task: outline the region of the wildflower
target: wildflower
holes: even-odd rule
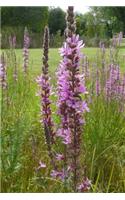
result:
[[[63,129],[59,129],[57,133],[57,136],[61,137],[63,141],[64,144],[70,144],[71,142],[71,140],[70,129],[65,129],[61,128]]]
[[[121,96],[121,91],[120,87],[121,89],[120,76],[120,71],[119,66],[111,65],[109,71],[109,77],[106,82],[105,90],[106,92],[107,100],[111,100],[112,98],[116,98],[120,96]]]
[[[74,34],[76,30],[74,15],[73,9],[74,10],[73,6],[69,6],[67,12],[66,21],[67,27],[65,31],[65,36],[67,37],[71,37],[73,33]]]
[[[42,72],[41,77],[40,75],[37,79],[37,82],[40,88],[39,95],[40,93],[41,101],[41,109],[42,121],[43,121],[47,144],[53,143],[53,138],[54,134],[53,129],[53,123],[51,117],[51,110],[50,106],[51,102],[49,98],[50,98],[50,92],[51,90],[49,81],[50,79],[48,73],[48,66],[49,68],[48,61],[48,50],[49,46],[48,42],[49,38],[49,32],[47,27],[45,27],[44,40],[44,45],[43,43],[44,50],[43,55],[44,53],[43,59],[43,63]]]
[[[39,163],[39,167],[37,168],[38,170],[42,168],[46,168],[46,164],[40,161]]]
[[[45,27],[44,33],[43,56],[43,64],[41,77],[40,75],[37,79],[38,80],[36,80],[39,86],[40,90],[38,94],[39,96],[40,94],[41,102],[41,120],[39,120],[43,123],[44,127],[44,130],[46,142],[48,150],[48,153],[51,160],[51,163],[53,166],[55,170],[55,165],[54,158],[52,150],[52,145],[54,142],[54,133],[55,135],[53,128],[53,123],[51,115],[52,111],[50,106],[51,102],[49,98],[50,98],[50,94],[51,90],[49,81],[50,79],[48,73],[48,66],[49,68],[48,61],[48,57],[49,39],[49,32],[48,27]]]
[[[65,170],[63,168],[61,171],[53,170],[52,170],[50,175],[54,178],[58,178],[62,181],[64,182],[66,178],[68,178],[69,173],[69,169]]]
[[[87,178],[85,178],[82,183],[78,186],[78,191],[83,192],[88,191],[91,187],[91,181]]]
[[[50,175],[54,178],[58,178],[62,180],[64,180],[65,176],[64,171],[60,171],[52,170],[51,174]]]
[[[56,154],[56,158],[58,161],[63,160],[64,160],[64,155],[62,154]]]
[[[80,62],[81,54],[80,50],[84,45],[82,39],[80,42],[79,37],[79,35],[74,34],[75,28],[71,28],[74,26],[73,12],[73,8],[69,7],[68,9],[68,13],[70,13],[68,24],[66,41],[60,51],[62,58],[63,58],[61,62],[60,61],[59,69],[57,73],[58,83],[58,114],[60,115],[61,121],[61,126],[59,130],[58,131],[57,136],[61,137],[62,138],[62,142],[68,149],[68,153],[65,148],[65,153],[64,157],[72,157],[73,159],[66,162],[70,162],[71,166],[73,166],[73,175],[74,191],[76,191],[76,186],[79,179],[79,173],[78,171],[80,163],[79,164],[80,149],[80,145],[82,130],[82,126],[84,122],[83,117],[83,113],[89,111],[89,109],[86,102],[82,100],[81,94],[86,94],[86,88],[84,84],[83,76],[80,75]],[[71,23],[70,25],[70,21],[71,19]],[[66,165],[65,168],[67,168]],[[70,27],[71,29],[68,28]]]
[[[0,84],[2,88],[2,90],[6,90],[7,88],[7,81],[6,78],[7,80],[6,75],[7,77],[6,70],[5,59],[4,54],[1,55],[0,66]]]
[[[28,30],[25,26],[24,35],[24,39],[23,54],[23,69],[25,74],[29,71],[27,71],[29,59],[29,52],[30,40]]]

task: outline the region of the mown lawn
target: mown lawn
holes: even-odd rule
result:
[[[30,68],[33,74],[35,73],[35,74],[39,73],[42,66],[42,50],[40,49],[30,49]],[[49,52],[49,63],[50,67],[49,69],[53,74],[57,68],[59,64],[60,56],[59,49],[57,48],[53,49],[50,49]],[[87,47],[83,48],[82,53],[86,55],[86,57],[87,55],[90,62],[91,65],[93,62],[96,63],[97,58],[100,52],[100,49],[98,48],[85,48]],[[125,65],[125,48],[121,48],[119,51],[119,59],[120,67],[124,69]],[[22,49],[16,49],[17,59],[21,65],[22,62]],[[106,51],[108,55],[107,57],[109,57],[109,49],[106,50]],[[7,51],[9,50],[4,50]]]

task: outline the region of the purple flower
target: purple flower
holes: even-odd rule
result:
[[[65,144],[70,144],[71,142],[71,138],[70,129],[64,129],[62,128],[57,131],[57,136],[62,138],[62,142]]]
[[[7,76],[6,72],[6,68],[4,54],[1,55],[0,63],[1,61],[0,66],[0,84],[3,90],[6,90],[7,88],[7,77],[5,76]]]
[[[62,154],[56,154],[56,158],[58,161],[63,160],[64,160],[64,155]]]
[[[54,178],[58,178],[56,177],[59,176],[59,172],[55,170],[52,170],[50,175]]]
[[[91,181],[87,178],[85,178],[82,183],[78,186],[78,191],[83,192],[88,191],[91,187]]]
[[[38,93],[39,97],[40,95],[41,107],[41,118],[40,122],[41,122],[44,129],[45,138],[47,146],[48,152],[49,157],[52,165],[54,169],[56,168],[55,165],[55,161],[52,149],[52,145],[54,142],[54,137],[55,133],[53,129],[54,126],[52,118],[52,113],[50,103],[51,105],[50,97],[51,89],[50,84],[50,80],[48,72],[48,66],[49,68],[48,61],[48,56],[49,42],[48,44],[49,38],[49,32],[48,27],[45,27],[44,31],[43,54],[43,62],[42,73],[36,80],[38,84],[40,89]]]
[[[87,103],[84,101],[82,103],[82,108],[84,113],[86,111],[87,112],[91,111],[90,110],[88,107]]]
[[[69,168],[66,170],[62,169],[61,171],[53,170],[52,170],[50,175],[54,178],[58,178],[62,181],[63,181],[68,177],[70,169]]]
[[[39,167],[36,169],[46,168],[46,164],[40,161],[39,163]]]
[[[52,170],[50,175],[54,178],[61,178],[62,179],[64,175],[62,171],[60,171]]]
[[[26,70],[28,69],[29,57],[29,52],[30,40],[28,30],[25,26],[24,35],[24,39],[23,54],[23,68],[25,75],[28,71]]]
[[[122,95],[121,88],[120,71],[119,66],[111,65],[109,71],[109,77],[106,82],[105,88],[107,100],[116,99],[118,98],[116,97],[120,97],[120,99]]]
[[[60,61],[59,69],[57,73],[58,83],[58,113],[60,116],[61,122],[60,127],[56,134],[57,136],[62,138],[62,143],[66,145],[68,149],[68,151],[66,156],[67,158],[70,153],[70,157],[73,157],[73,161],[70,160],[70,165],[74,166],[73,168],[73,172],[75,177],[74,180],[76,181],[74,184],[76,188],[76,183],[78,180],[78,172],[77,168],[80,163],[78,161],[80,145],[80,140],[82,132],[82,126],[85,122],[83,118],[83,114],[90,111],[85,100],[83,100],[81,96],[87,93],[86,88],[84,84],[84,75],[81,76],[80,71],[80,62],[81,54],[80,50],[83,46],[83,41],[79,41],[79,35],[77,35],[73,34],[72,37],[67,37],[66,41],[60,51],[63,58],[61,62]],[[66,155],[66,150],[65,153]]]

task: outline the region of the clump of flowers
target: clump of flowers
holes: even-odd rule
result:
[[[91,187],[91,181],[86,177],[85,177],[81,184],[78,186],[78,190],[79,192],[83,192],[88,191]]]
[[[23,53],[23,69],[25,74],[29,73],[28,72],[28,68],[29,58],[29,52],[30,40],[28,30],[25,26],[24,34],[24,38]]]
[[[119,66],[116,66],[112,64],[110,67],[109,72],[109,78],[107,79],[105,88],[107,99],[110,100],[114,98],[117,98],[120,94],[121,93],[120,90],[120,77]]]
[[[52,170],[51,175],[54,178],[59,178],[65,182],[69,178],[71,178],[74,191],[78,191],[79,186],[81,178],[80,174],[82,169],[79,162],[80,152],[81,137],[83,129],[84,121],[83,114],[89,111],[87,104],[82,98],[83,95],[87,93],[86,88],[84,84],[84,75],[80,75],[80,61],[81,55],[80,50],[83,46],[83,41],[79,41],[79,35],[75,35],[75,25],[74,20],[73,7],[68,8],[67,22],[66,37],[66,41],[60,51],[62,57],[57,74],[58,94],[58,113],[61,121],[58,129],[56,132],[56,137],[61,139],[62,143],[64,146],[64,152],[60,153],[60,152],[55,155],[56,164],[57,168]],[[46,89],[42,81],[43,77],[42,76],[39,80],[39,83],[41,79],[41,87],[44,86],[43,91]],[[53,126],[48,124],[48,127],[52,128]],[[49,92],[49,85],[46,86]],[[44,104],[44,98],[41,103]],[[44,68],[44,74],[46,71]],[[50,114],[49,116],[51,116],[51,112]],[[45,121],[45,116],[44,119]]]
[[[80,64],[81,54],[80,49],[84,46],[83,41],[79,39],[79,35],[74,34],[76,30],[73,9],[73,7],[68,7],[67,22],[67,27],[65,35],[66,39],[63,46],[60,50],[60,53],[62,57],[57,74],[57,92],[58,100],[57,104],[58,110],[58,114],[60,118],[60,123],[55,133],[53,130],[54,126],[52,120],[50,104],[51,104],[49,97],[50,97],[50,87],[48,71],[48,29],[49,28],[45,27],[44,41],[43,50],[44,54],[43,61],[42,76],[38,77],[37,81],[40,87],[41,106],[42,122],[44,126],[44,130],[46,138],[46,141],[48,148],[49,155],[51,159],[53,166],[51,173],[51,177],[61,179],[65,183],[67,183],[67,179],[71,183],[71,187],[74,192],[80,191],[87,191],[90,187],[91,184],[87,178],[83,179],[84,173],[83,167],[80,162],[81,148],[81,138],[83,131],[83,126],[85,122],[84,117],[84,113],[89,112],[89,109],[86,102],[84,97],[87,92],[85,86],[84,75],[80,75]],[[63,152],[53,153],[52,149],[53,141],[55,143],[61,141],[63,148]],[[79,188],[81,184],[81,189]]]
[[[17,62],[15,50],[16,46],[16,35],[12,36],[11,34],[9,37],[9,43],[11,51],[12,61],[13,65],[14,63],[13,77],[16,82],[17,80]]]
[[[87,56],[85,55],[83,55],[82,64],[82,71],[85,76],[85,80],[88,80],[89,78],[89,73],[90,75],[89,68],[89,61]]]
[[[67,147],[67,158],[69,158],[69,162],[72,167],[73,178],[74,186],[74,191],[76,191],[80,173],[79,162],[80,151],[81,135],[83,131],[82,127],[84,123],[83,117],[83,113],[84,113],[90,110],[89,109],[86,102],[82,99],[82,95],[87,93],[86,92],[86,88],[84,84],[84,76],[80,74],[80,68],[79,70],[80,62],[80,50],[83,46],[83,41],[80,41],[78,35],[73,34],[71,37],[67,37],[66,41],[64,44],[63,48],[61,50],[61,55],[64,59],[61,61],[59,70],[57,74],[58,76],[58,93],[59,97],[58,102],[59,111],[58,112],[61,118],[61,124],[60,128],[57,133],[57,137],[58,136],[62,138],[63,145],[64,143]]]
[[[6,90],[7,88],[7,80],[6,75],[7,77],[6,71],[6,67],[4,53],[2,53],[0,61],[0,82],[2,90]]]
[[[8,90],[7,75],[7,70],[5,56],[3,52],[0,58],[0,83],[2,95],[2,105],[5,100],[7,104],[7,106],[9,102],[8,101]]]

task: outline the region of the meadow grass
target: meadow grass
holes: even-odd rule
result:
[[[32,72],[32,74],[41,72],[42,62],[42,50],[40,49],[30,49],[30,68]],[[60,58],[59,49],[57,48],[53,49],[49,49],[49,65],[50,65],[49,69],[53,74],[57,68],[59,64]],[[83,48],[82,53],[89,57],[90,62],[96,62],[98,53],[100,52],[99,48],[85,48],[87,47]],[[119,60],[121,68],[124,68],[125,56],[125,48],[120,48],[119,51]],[[16,49],[16,53],[18,62],[20,65],[22,62],[22,50],[20,49]],[[107,49],[107,54],[109,54],[109,49]],[[10,51],[6,49],[5,51],[7,52]]]
[[[2,149],[2,169],[1,192],[72,192],[67,186],[67,190],[60,181],[54,179],[49,176],[51,168],[45,143],[44,132],[40,122],[40,104],[39,97],[36,96],[38,89],[36,82],[37,75],[40,75],[42,66],[42,53],[41,49],[30,49],[29,75],[25,78],[22,72],[22,50],[16,49],[17,62],[18,68],[18,80],[16,83],[13,79],[13,62],[10,50],[5,50],[7,57],[7,63],[8,69],[7,73],[8,81],[8,87],[9,87],[7,95],[8,103],[6,99],[6,94],[2,94],[1,104],[2,111],[1,115],[2,129],[1,145]],[[83,155],[80,160],[84,160],[86,173],[92,181],[92,187],[90,192],[125,192],[125,125],[124,121],[125,117],[124,113],[119,113],[118,102],[111,102],[109,105],[105,104],[104,98],[101,96],[98,98],[93,97],[93,103],[89,105],[90,109],[90,112],[86,114],[86,124],[83,131],[84,132],[83,139]],[[54,86],[56,86],[56,78],[55,73],[59,64],[60,57],[57,49],[50,49],[49,54],[49,72],[52,79],[51,81]],[[83,53],[87,55],[90,62],[90,67],[94,63],[101,68],[99,48],[84,48]],[[124,68],[125,66],[125,49],[121,48],[119,51],[118,61],[123,72],[125,72]],[[52,107],[54,120],[57,124],[59,119],[56,113],[56,97],[52,96]],[[40,160],[45,161],[48,168],[37,170]],[[109,58],[107,53],[106,59],[109,64]],[[61,146],[55,147],[59,150]]]

